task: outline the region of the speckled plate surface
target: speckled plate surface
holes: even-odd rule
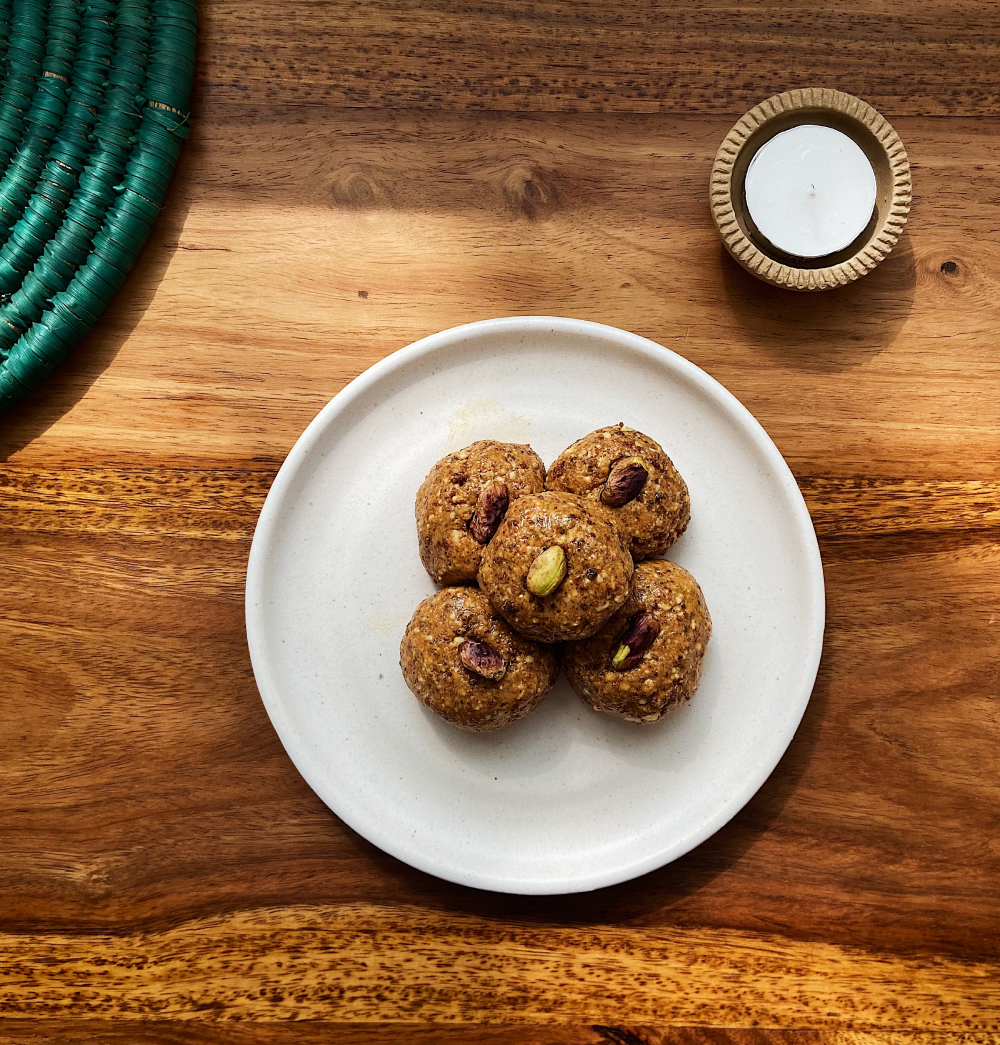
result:
[[[681,856],[725,824],[755,793],[784,753],[804,712],[817,672],[825,623],[821,558],[810,518],[792,475],[763,429],[732,395],[697,367],[653,342],[614,328],[574,320],[533,317],[485,321],[435,334],[384,359],[339,393],[307,428],[277,475],[260,516],[249,560],[246,599],[248,641],[257,683],[271,720],[296,767],[325,803],[357,832],[401,860],[453,882],[510,893],[561,893],[594,889],[633,878]],[[592,712],[574,696],[563,676],[537,713],[496,734],[468,735],[433,717],[407,691],[397,663],[403,629],[418,602],[435,589],[419,563],[413,513],[414,493],[436,459],[481,437],[531,443],[548,465],[572,441],[598,426],[623,421],[660,441],[690,485],[692,524],[669,555],[690,570],[702,585],[715,624],[701,687],[692,702],[653,726],[634,725]]]

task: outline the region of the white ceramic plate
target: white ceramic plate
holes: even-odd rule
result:
[[[298,770],[327,805],[359,834],[406,863],[457,883],[515,893],[559,893],[588,890],[630,879],[683,855],[726,823],[755,793],[784,753],[804,712],[818,668],[824,624],[824,588],[820,556],[807,508],[783,459],[760,425],[730,393],[694,365],[650,341],[614,328],[568,319],[532,317],[491,320],[445,331],[411,345],[378,363],[337,395],[305,430],[275,479],[259,519],[250,555],[246,594],[247,632],[255,676],[271,721]],[[635,725],[593,712],[581,704],[562,677],[537,713],[495,734],[465,734],[430,714],[406,689],[398,664],[399,639],[417,603],[436,589],[419,563],[413,513],[416,489],[436,459],[481,437],[530,443],[548,464],[578,436],[620,420],[661,442],[690,486],[693,521],[669,555],[690,570],[702,585],[714,622],[701,687],[691,702],[652,726]]]

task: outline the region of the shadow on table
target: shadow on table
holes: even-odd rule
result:
[[[824,657],[810,701],[792,743],[770,777],[751,800],[730,822],[684,857],[632,881],[590,892],[556,896],[518,896],[487,892],[445,883],[434,877],[404,865],[372,846],[365,845],[368,857],[381,866],[388,877],[406,880],[406,891],[422,897],[425,902],[459,912],[510,921],[571,925],[612,924],[638,920],[670,908],[735,866],[763,833],[772,828],[812,760],[829,702],[829,678]]]
[[[187,188],[198,150],[196,132],[187,144],[177,165],[164,208],[133,270],[98,322],[60,368],[16,405],[0,416],[0,461],[6,461],[45,432],[82,399],[95,381],[110,365],[128,339],[155,295],[175,250],[192,201],[192,194]]]
[[[905,234],[887,259],[873,271],[853,283],[833,290],[809,293],[787,291],[762,282],[739,266],[720,245],[720,271],[725,301],[736,324],[742,328],[748,340],[772,361],[798,370],[825,373],[839,372],[870,360],[895,341],[913,306],[917,270],[910,240]]]

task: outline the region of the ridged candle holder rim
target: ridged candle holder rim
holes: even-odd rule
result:
[[[860,98],[833,89],[805,88],[774,95],[750,109],[732,128],[720,146],[713,165],[710,187],[710,200],[712,215],[725,247],[738,263],[757,277],[773,285],[799,291],[816,291],[846,285],[875,268],[894,248],[906,223],[912,198],[911,173],[906,151],[896,131],[880,113]],[[789,265],[767,255],[748,238],[737,218],[732,195],[732,176],[738,157],[748,141],[763,126],[788,113],[801,109],[821,109],[844,115],[864,125],[880,144],[886,156],[892,175],[892,188],[889,208],[875,233],[855,255],[844,261],[823,268],[802,268]]]

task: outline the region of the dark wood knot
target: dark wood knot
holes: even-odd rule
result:
[[[359,210],[375,209],[391,205],[391,189],[374,171],[351,166],[343,168],[329,176],[328,185],[331,197],[337,205]]]
[[[502,178],[502,191],[508,208],[518,215],[531,219],[539,219],[548,217],[558,205],[559,201],[554,175],[530,163],[517,163],[505,172]]]

